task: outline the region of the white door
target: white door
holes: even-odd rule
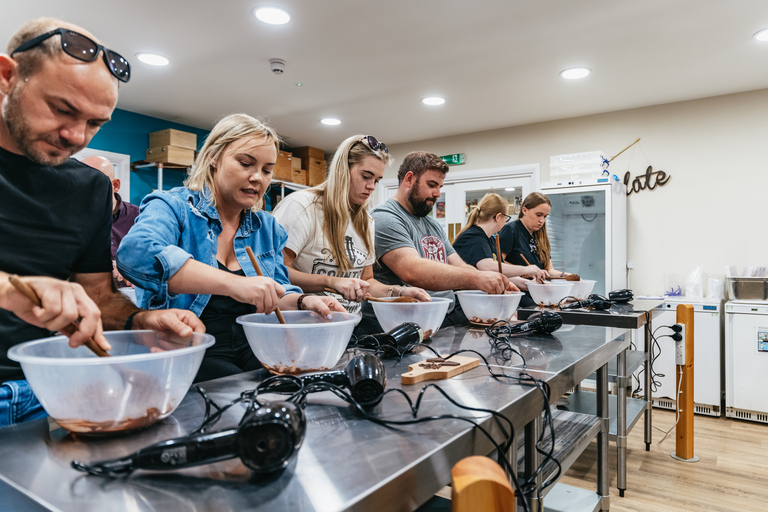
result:
[[[81,160],[90,156],[102,156],[110,161],[115,169],[115,177],[120,179],[120,189],[119,193],[122,199],[127,202],[131,201],[130,190],[130,155],[88,148],[83,149],[72,157]]]
[[[452,186],[451,195],[452,201],[447,209],[447,219],[449,223],[459,223],[463,228],[466,224],[469,216],[484,196],[489,193],[495,193],[505,198],[510,206],[508,214],[516,218],[524,197],[532,191],[530,180],[522,177],[514,178],[498,178],[486,179],[469,182],[457,183]]]

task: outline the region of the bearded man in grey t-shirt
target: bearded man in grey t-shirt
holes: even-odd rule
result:
[[[463,261],[453,248],[441,226],[428,215],[439,196],[449,166],[436,155],[425,152],[412,152],[406,156],[398,171],[399,188],[394,197],[383,204],[373,209],[371,213],[375,222],[375,248],[378,264],[374,265],[374,277],[381,282],[390,285],[417,286],[423,288],[434,297],[445,297],[454,300],[442,326],[467,323],[466,316],[460,311],[453,290],[468,289],[478,289],[493,294],[518,290],[505,276],[497,272],[481,271]],[[363,310],[364,318],[356,332],[382,332],[368,304]]]

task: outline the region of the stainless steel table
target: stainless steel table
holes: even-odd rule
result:
[[[628,351],[619,355],[615,369],[610,372],[617,382],[617,395],[615,401],[611,402],[611,409],[615,411],[611,416],[610,435],[617,445],[617,487],[622,498],[626,489],[626,457],[627,435],[641,416],[644,415],[644,440],[646,444],[646,450],[650,450],[652,438],[651,351],[652,318],[662,312],[663,301],[643,300],[635,300],[625,304],[615,304],[605,311],[578,309],[558,310],[565,324],[588,325],[632,329],[644,327],[644,351]],[[627,387],[632,374],[641,363],[644,369],[644,401],[627,397]],[[569,410],[588,410],[593,407],[594,396],[579,390],[570,397]],[[532,307],[518,309],[518,319],[525,320],[543,308]],[[627,365],[628,360],[639,363]]]
[[[414,510],[450,481],[451,466],[467,455],[492,453],[492,445],[482,434],[461,420],[445,420],[391,429],[361,419],[349,406],[327,391],[309,396],[307,433],[295,467],[272,479],[256,480],[237,459],[168,473],[136,472],[129,477],[110,479],[87,476],[68,467],[73,459],[92,461],[123,456],[159,440],[185,435],[200,423],[204,406],[197,393],[189,393],[172,416],[144,431],[118,437],[88,438],[73,436],[46,419],[2,429],[0,437],[0,503],[13,510],[105,511],[116,510],[171,512],[175,510],[264,511]],[[608,419],[607,394],[607,363],[628,347],[630,340],[623,330],[581,326],[550,336],[533,335],[524,340],[529,349],[529,373],[549,383],[555,398],[597,369],[600,415],[599,453],[597,507],[608,510],[607,442]],[[534,429],[545,406],[540,393],[531,386],[500,382],[490,377],[484,365],[438,384],[462,404],[496,410],[511,419],[516,432]],[[470,347],[485,355],[491,350],[483,331],[462,327],[442,329],[430,342],[441,353]],[[262,370],[207,382],[203,388],[222,406],[267,376]],[[425,394],[420,415],[453,414],[472,417],[500,441],[501,431],[490,415],[458,409],[436,392]],[[426,354],[413,354],[400,361],[386,360],[388,388],[402,388],[414,397],[423,385],[400,386],[399,375],[408,369],[408,364],[423,360]],[[410,413],[403,398],[387,395],[375,412],[386,419],[409,419]],[[222,429],[237,423],[244,410],[237,405],[217,425]],[[501,361],[501,369],[511,375],[519,371],[514,362]]]

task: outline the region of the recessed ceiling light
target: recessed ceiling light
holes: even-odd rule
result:
[[[341,120],[334,118],[323,118],[325,119],[321,119],[321,123],[325,125],[331,126],[335,126],[341,124]]]
[[[591,72],[590,68],[582,67],[573,67],[575,68],[564,69],[560,74],[563,78],[572,80],[584,78],[588,76]]]
[[[753,38],[759,41],[768,41],[768,29],[763,29],[754,34]]]
[[[506,190],[504,191],[513,191],[516,189],[513,187],[509,187],[504,189]]]
[[[169,64],[169,59],[160,55],[152,53],[145,53],[147,52],[135,54],[138,60],[146,64],[154,66],[165,66]]]
[[[301,82],[294,84],[299,87],[302,87],[303,85],[303,83],[299,83]]]
[[[277,25],[287,24],[291,18],[290,14],[286,11],[280,8],[268,6],[254,8],[253,12],[254,16],[259,20],[265,23]]]
[[[444,104],[445,103],[445,99],[441,97],[437,97],[435,96],[433,97],[426,97],[422,99],[422,102],[427,105],[435,106]]]

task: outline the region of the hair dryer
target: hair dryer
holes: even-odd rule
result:
[[[137,469],[160,470],[171,470],[216,462],[237,457],[249,468],[260,475],[285,469],[297,454],[303,440],[306,428],[306,421],[302,409],[292,402],[277,401],[264,404],[259,409],[249,408],[237,427],[221,431],[167,440],[151,445],[123,458],[102,461],[89,464],[75,460],[71,465],[75,469],[99,476],[115,476],[127,474]]]
[[[355,401],[364,406],[374,406],[381,400],[386,384],[386,375],[384,365],[379,357],[371,353],[360,353],[351,358],[343,369],[337,371],[325,372],[299,376],[298,380],[305,386],[316,383],[328,383],[347,388]],[[259,392],[295,392],[299,390],[297,383],[281,381],[274,377],[262,383],[259,388]]]
[[[595,294],[591,294],[585,301],[576,301],[561,307],[564,311],[566,309],[589,308],[600,310],[608,310],[612,304],[612,301]]]
[[[355,346],[374,350],[381,354],[382,357],[400,357],[404,354],[412,350],[414,346],[423,341],[424,337],[423,331],[417,323],[411,322],[406,322],[399,325],[387,333],[374,334],[362,336],[358,338]]]
[[[559,329],[562,325],[562,319],[560,315],[552,311],[545,310],[530,316],[527,322],[511,325],[509,329],[510,334],[516,334],[527,333],[533,331],[544,334],[549,334]]]

